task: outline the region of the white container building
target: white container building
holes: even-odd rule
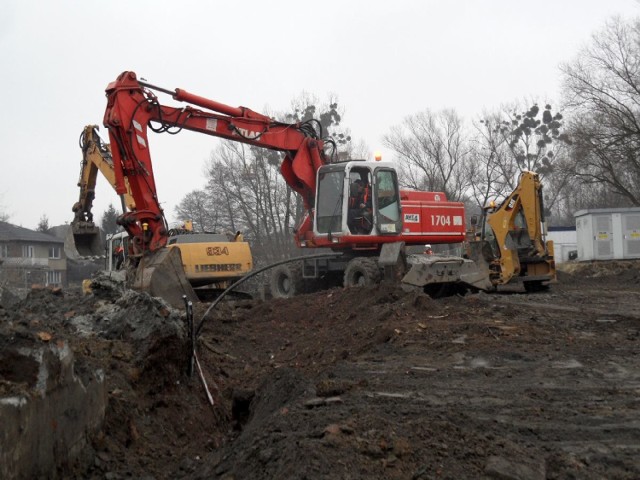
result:
[[[561,263],[570,260],[570,253],[577,250],[577,235],[575,227],[548,227],[548,231],[547,240],[552,240],[554,245],[554,255],[556,263]]]
[[[596,209],[581,210],[575,213],[576,223],[578,259],[580,261],[626,259],[635,259],[640,258],[640,206],[630,208]]]

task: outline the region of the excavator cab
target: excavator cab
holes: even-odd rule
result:
[[[399,190],[396,172],[392,165],[379,162],[351,161],[323,166],[318,170],[315,216],[315,235],[340,236],[377,236],[400,235],[402,228]]]
[[[105,245],[105,270],[109,272],[122,269],[129,253],[129,237],[127,232],[123,231],[113,234],[107,235]]]

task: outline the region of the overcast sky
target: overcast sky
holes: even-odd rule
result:
[[[387,161],[394,158],[382,148],[382,136],[407,116],[426,109],[453,108],[470,121],[486,110],[529,97],[556,105],[560,97],[560,63],[570,61],[611,16],[636,17],[640,12],[637,0],[538,0],[531,3],[513,0],[275,1],[167,1],[163,0],[57,1],[3,0],[0,21],[0,49],[2,114],[0,118],[0,211],[10,214],[10,222],[34,230],[44,214],[50,226],[68,223],[74,218],[70,207],[78,200],[81,153],[77,140],[85,124],[101,124],[106,104],[104,88],[124,70],[131,70],[155,85],[183,89],[234,106],[245,106],[259,112],[287,110],[292,99],[306,91],[323,98],[335,93],[345,110],[344,123],[355,139],[364,141],[372,151],[381,149]],[[187,193],[204,185],[203,167],[218,140],[188,131],[175,136],[149,134],[159,197],[170,223],[175,222],[174,208]],[[100,176],[93,210],[97,221],[111,202],[118,209],[120,200]],[[163,103],[176,105],[165,96]]]

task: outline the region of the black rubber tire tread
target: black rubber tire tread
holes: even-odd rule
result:
[[[541,292],[549,290],[550,285],[546,284],[545,284],[541,281],[531,281],[527,282],[524,282],[524,287],[526,292],[529,293],[534,293]]]
[[[348,264],[345,270],[343,283],[345,287],[358,286],[367,286],[379,284],[383,276],[378,266],[376,258],[366,257],[358,257],[351,260]]]
[[[306,293],[306,286],[302,274],[302,265],[299,261],[295,263],[284,264],[274,268],[270,277],[270,287],[272,298],[290,298],[301,294]]]
[[[450,296],[455,289],[455,285],[447,283],[441,283],[439,284],[430,284],[423,287],[424,292],[432,298],[436,299],[445,297]]]

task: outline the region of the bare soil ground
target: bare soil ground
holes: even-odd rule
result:
[[[109,399],[104,430],[92,440],[89,466],[76,465],[51,474],[63,478],[378,479],[449,479],[472,478],[521,479],[640,479],[640,262],[611,262],[570,265],[548,292],[475,294],[437,299],[389,286],[335,289],[286,300],[248,301],[221,305],[206,317],[197,354],[215,405],[210,405],[198,376],[185,377],[187,355],[184,345],[163,342],[145,350],[125,332],[85,337],[78,335],[78,317],[95,318],[115,296],[65,291],[62,296],[39,290],[10,310],[0,310],[0,325],[9,325],[14,338],[46,330],[56,338],[67,338],[75,351],[78,369],[101,367],[106,373]],[[150,309],[136,308],[130,313],[143,323]],[[197,305],[194,319],[199,322],[208,305]]]

